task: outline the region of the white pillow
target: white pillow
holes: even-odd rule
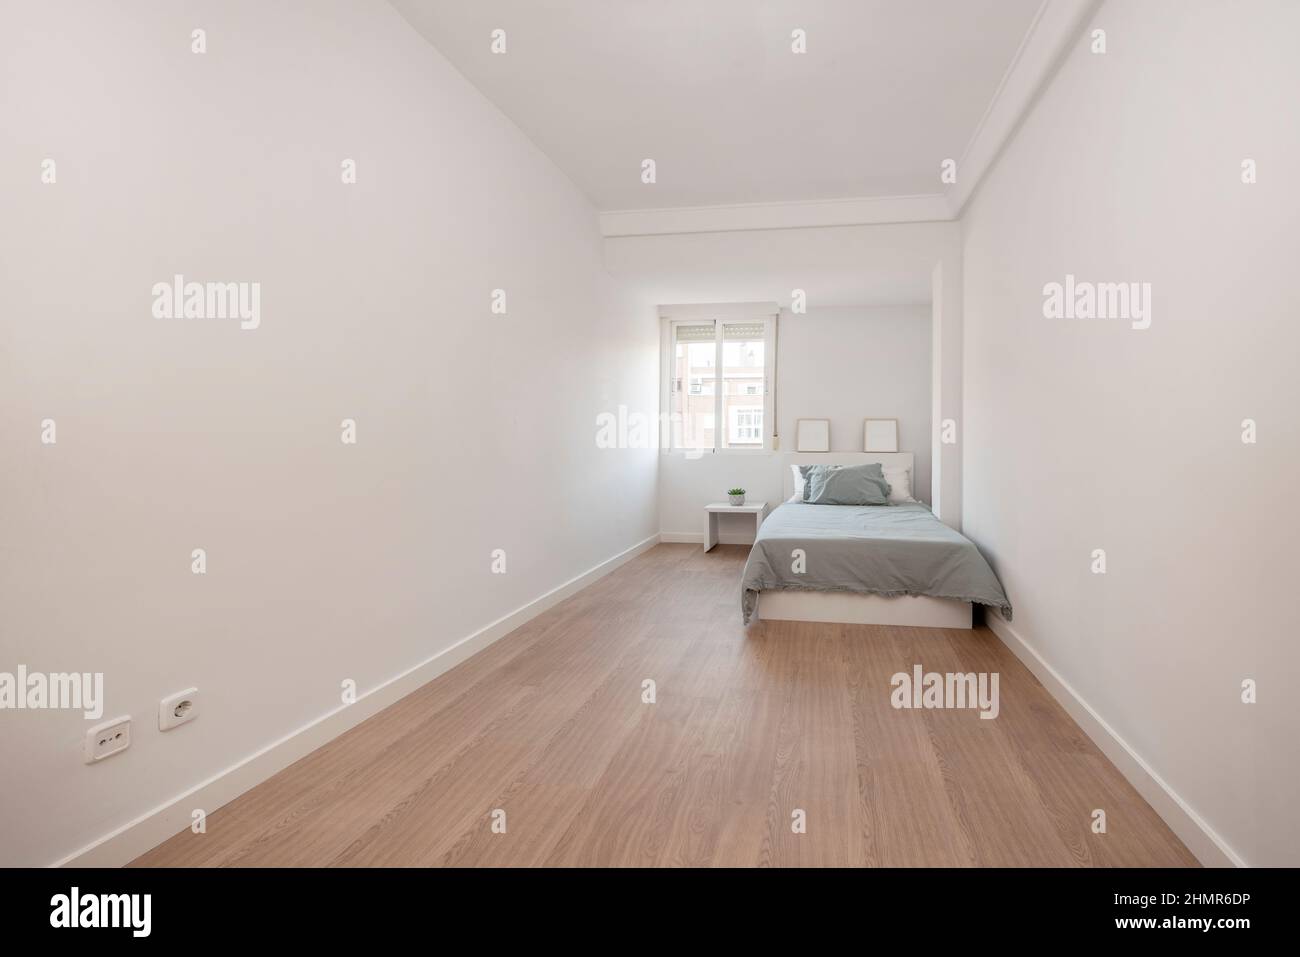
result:
[[[786,501],[791,502],[801,502],[803,499],[803,487],[804,481],[798,465],[792,464],[790,466],[793,476],[793,495]]]
[[[893,504],[912,503],[916,501],[912,495],[910,469],[902,466],[882,466],[884,477],[890,488],[889,503]]]

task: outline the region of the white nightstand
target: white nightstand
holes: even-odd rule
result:
[[[712,503],[705,507],[706,514],[705,525],[704,551],[708,551],[718,543],[718,525],[717,516],[722,513],[754,515],[755,521],[756,536],[765,514],[766,502],[748,502],[744,505],[736,506],[726,503]]]

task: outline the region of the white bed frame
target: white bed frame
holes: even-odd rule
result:
[[[759,593],[756,616],[761,619],[860,624],[898,625],[937,628],[972,629],[972,606],[969,602],[920,596],[887,597],[839,592],[819,592],[772,590]],[[782,456],[783,484],[783,504],[794,494],[794,479],[790,466],[808,464],[858,465],[876,463],[886,466],[902,466],[911,470],[915,486],[914,454],[910,452],[886,453],[833,453],[793,453]]]

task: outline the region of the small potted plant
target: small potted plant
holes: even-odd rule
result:
[[[734,506],[741,506],[745,504],[746,489],[742,488],[731,488],[728,493],[730,504]]]

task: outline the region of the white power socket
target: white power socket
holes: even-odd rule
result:
[[[192,720],[198,715],[199,703],[199,693],[197,688],[190,688],[169,696],[160,701],[159,710],[159,731],[166,731]]]
[[[130,744],[131,717],[126,715],[101,723],[87,730],[85,739],[84,752],[85,763],[93,764],[128,748]]]

